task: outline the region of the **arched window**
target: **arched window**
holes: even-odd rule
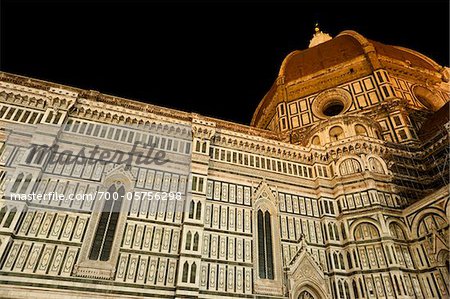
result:
[[[335,239],[339,241],[340,238],[339,237],[338,228],[336,224],[334,224],[333,227],[334,227],[334,231]]]
[[[359,284],[361,293],[361,297],[364,298],[365,296],[364,288],[361,278],[359,278]]]
[[[313,137],[311,143],[314,145],[320,145],[320,140],[319,135],[318,137],[317,135]]]
[[[191,200],[189,207],[189,218],[192,219],[193,219],[194,215],[194,205],[195,205],[194,201]]]
[[[344,282],[344,286],[346,298],[350,298],[350,296],[349,287],[347,282]]]
[[[23,173],[20,173],[17,177],[11,189],[11,192],[16,192],[23,179],[24,175]]]
[[[355,267],[358,267],[358,261],[356,251],[354,248],[353,252],[353,256],[355,264]]]
[[[368,135],[367,132],[366,128],[363,125],[357,124],[355,126],[355,131],[356,135],[361,136],[366,136]]]
[[[196,218],[198,221],[201,217],[201,213],[202,205],[200,201],[197,203],[196,210]]]
[[[345,227],[343,223],[341,223],[341,230],[343,238],[343,240],[346,240],[347,238],[345,230]]]
[[[193,247],[193,251],[197,251],[198,250],[199,236],[198,232],[195,232],[194,236]]]
[[[27,190],[32,178],[32,175],[30,174],[28,174],[25,179],[24,183],[23,183],[19,192],[19,193],[24,194],[26,191]]]
[[[345,270],[345,266],[344,259],[342,253],[339,253],[340,268],[344,270]]]
[[[203,142],[202,147],[202,153],[206,153],[207,149],[207,143],[205,142]]]
[[[331,223],[328,223],[328,230],[330,238],[330,240],[334,240],[335,239],[334,234],[334,232],[333,227]]]
[[[388,263],[391,264],[392,264],[392,257],[390,249],[389,245],[388,247],[387,245],[386,250],[388,259]]]
[[[198,152],[200,152],[200,149],[201,145],[199,141],[197,139],[196,142],[196,147],[195,151]]]
[[[356,173],[358,173],[362,171],[361,165],[358,160],[351,158],[349,158],[345,160],[340,164],[339,169],[341,175],[346,175]]]
[[[368,160],[369,167],[370,171],[383,174],[385,173],[384,169],[381,163],[377,158],[371,157]]]
[[[5,206],[1,208],[0,211],[0,224],[1,224],[3,219],[5,215],[7,210],[6,206]]]
[[[389,226],[390,233],[393,238],[395,239],[402,240],[406,240],[405,234],[402,228],[396,223],[390,223]]]
[[[391,248],[392,250],[392,254],[394,258],[396,264],[398,262],[397,259],[396,252],[394,247],[392,244]]]
[[[334,269],[340,269],[338,258],[337,254],[335,252],[333,255],[334,267]]]
[[[112,184],[109,188],[107,193],[105,193],[103,208],[100,217],[94,237],[89,257],[90,260],[109,261],[110,256],[115,233],[124,195],[125,195],[125,190],[123,185]]]
[[[190,250],[191,246],[191,243],[192,235],[190,231],[188,231],[186,237],[185,250]]]
[[[333,280],[332,285],[333,297],[336,298],[337,298],[337,295],[336,284]]]
[[[378,230],[373,224],[365,222],[360,224],[355,228],[354,234],[355,240],[369,240],[381,237]]]
[[[351,260],[351,255],[348,251],[347,254],[347,261],[349,269],[352,269],[353,267],[352,258]]]
[[[353,294],[355,299],[359,299],[359,295],[356,282],[354,281],[356,280],[352,280],[352,284]]]
[[[194,262],[191,267],[190,279],[190,283],[195,283],[196,277],[196,263]]]
[[[189,268],[188,270],[189,266],[187,261],[186,261],[183,266],[182,278],[182,282],[187,283],[188,279],[188,274]]]
[[[264,214],[261,210],[258,210],[257,216],[258,236],[258,246],[259,268],[259,277],[265,279],[274,279],[273,253],[272,243],[271,224],[271,217],[269,212],[267,210]]]
[[[338,140],[343,138],[344,137],[343,130],[340,126],[334,126],[336,127],[332,127],[329,132],[330,139],[333,143],[333,141],[338,141]]]
[[[17,210],[15,207],[10,210],[7,218],[4,225],[5,228],[9,228],[16,214]]]
[[[398,296],[401,296],[402,294],[398,281],[397,276],[394,275],[394,281],[396,290],[398,294]]]
[[[440,216],[435,214],[429,214],[425,216],[424,216],[420,222],[418,228],[418,233],[419,237],[421,237],[430,234],[435,231],[439,230],[443,228],[447,225],[446,221]]]
[[[344,298],[344,292],[343,288],[342,283],[340,280],[338,283],[339,294],[339,298]]]

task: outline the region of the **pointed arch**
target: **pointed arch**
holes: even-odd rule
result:
[[[23,179],[24,175],[23,173],[19,173],[11,189],[11,192],[16,192]]]
[[[88,259],[92,260],[109,261],[110,256],[115,233],[117,228],[117,224],[125,191],[124,185],[119,184],[112,184],[108,189],[104,199],[105,199],[96,230],[94,234],[94,238]]]
[[[32,177],[31,173],[30,175],[29,173],[25,178],[25,179],[20,189],[19,193],[24,194],[25,194],[28,188],[28,187],[30,184]]]
[[[357,285],[355,281],[356,280],[352,280],[352,285],[353,295],[355,299],[359,299],[359,295]]]
[[[196,269],[197,267],[195,261],[191,266],[190,281],[190,283],[195,283],[196,279]]]
[[[188,217],[191,219],[195,218],[194,217],[194,207],[195,203],[192,199],[189,205],[189,213]]]
[[[199,220],[201,219],[201,215],[202,205],[200,201],[198,203],[197,201],[196,210],[196,219]]]
[[[198,250],[199,242],[199,236],[198,232],[195,232],[193,242],[193,251],[197,251]]]
[[[353,268],[353,265],[350,252],[347,252],[346,257],[347,255],[347,260],[348,268],[351,269]]]
[[[13,208],[9,210],[9,213],[4,224],[5,229],[6,228],[9,228],[11,225],[17,212],[17,208],[15,207],[13,207]]]
[[[1,224],[3,219],[7,211],[7,207],[5,206],[3,206],[0,210],[0,226]]]
[[[189,266],[187,261],[185,261],[185,263],[183,265],[182,278],[182,282],[187,283],[188,280],[188,276]]]
[[[344,287],[346,298],[351,298],[350,295],[349,286],[347,281],[344,282]]]
[[[191,248],[191,244],[192,234],[189,230],[186,235],[185,250],[190,250]]]
[[[339,257],[340,267],[342,270],[345,270],[345,266],[344,259],[342,253],[339,253]]]

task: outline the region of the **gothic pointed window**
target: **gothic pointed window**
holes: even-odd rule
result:
[[[195,283],[196,277],[196,263],[194,262],[191,267],[190,279],[190,283]]]
[[[183,282],[187,283],[188,279],[188,273],[189,269],[188,262],[186,261],[183,266],[182,278],[182,282]]]
[[[96,230],[89,257],[90,260],[108,261],[110,257],[112,247],[116,230],[122,202],[125,192],[124,185],[112,184],[105,195],[104,202],[100,217]]]
[[[190,250],[191,246],[192,233],[189,231],[187,234],[186,239],[185,250]]]
[[[269,212],[267,210],[264,214],[261,210],[258,210],[257,220],[258,232],[258,253],[259,277],[265,279],[274,279],[273,251],[272,242],[272,238],[271,217]]]
[[[189,218],[192,219],[193,219],[194,215],[194,201],[192,201],[190,202],[189,211]]]
[[[5,229],[10,227],[13,220],[17,212],[17,210],[15,207],[13,208],[9,211],[9,214],[4,224]]]
[[[32,178],[32,175],[30,174],[28,174],[25,179],[24,183],[23,183],[19,192],[19,193],[24,194],[26,191],[27,190]]]
[[[340,268],[344,270],[345,270],[344,258],[343,257],[342,253],[339,253]]]
[[[196,208],[196,218],[198,221],[201,217],[201,209],[202,207],[201,202],[198,202]]]
[[[5,206],[1,208],[0,211],[0,225],[5,215],[7,210],[6,206]]]
[[[199,234],[196,232],[194,235],[193,247],[193,251],[197,251],[198,249],[199,238]]]
[[[353,294],[355,299],[359,299],[359,295],[356,282],[355,281],[354,279],[352,282]]]
[[[349,252],[347,252],[347,261],[349,269],[352,269],[353,268],[353,264],[351,258],[351,256]]]
[[[16,192],[19,186],[23,179],[24,175],[23,173],[20,173],[17,177],[11,189],[11,192]]]

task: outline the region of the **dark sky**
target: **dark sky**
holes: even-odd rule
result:
[[[426,54],[441,64],[449,66],[449,1],[394,1],[352,2],[248,1],[122,1],[13,1],[1,0],[1,44],[0,69],[9,72],[146,102],[248,124],[254,110],[276,77],[283,58],[291,51],[306,48],[312,35],[315,21],[319,20],[322,30],[334,36],[346,29],[355,30],[367,37],[388,44],[404,46]]]

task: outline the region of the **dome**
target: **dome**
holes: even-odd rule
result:
[[[431,71],[439,71],[441,67],[431,59],[415,51],[402,47],[387,45],[367,39],[356,32],[352,31],[344,31],[334,38],[307,49],[294,51],[285,58],[280,69],[279,76],[284,76],[285,82],[289,82],[295,80],[348,61],[369,52],[374,49],[378,57],[383,56],[391,59],[398,60],[411,66],[420,68]],[[374,69],[379,68],[374,65]]]
[[[324,75],[329,75],[334,72],[341,74],[335,77],[337,81],[329,79],[328,82],[335,81],[336,86],[342,83],[371,74],[374,70],[389,68],[393,66],[413,69],[416,72],[432,76],[436,82],[448,80],[442,66],[426,56],[413,50],[397,46],[388,45],[368,39],[354,31],[346,30],[331,39],[321,37],[319,41],[310,44],[310,48],[291,52],[283,61],[276,80],[255,111],[251,122],[252,126],[266,128],[274,112],[275,106],[281,101],[289,102],[290,98],[285,95],[282,86],[290,86],[300,84],[310,84],[302,87],[303,92],[302,96],[306,96],[315,92],[321,92],[320,88],[330,88],[329,86],[315,85],[309,81]],[[344,68],[350,64],[355,65],[359,70],[348,67],[349,74],[342,74]]]
[[[279,76],[284,76],[285,82],[289,82],[314,73],[319,71],[347,61],[356,57],[364,54],[363,48],[357,40],[350,36],[345,35],[343,36],[339,36],[313,47],[299,51],[295,51],[288,55],[283,62],[280,71]]]

